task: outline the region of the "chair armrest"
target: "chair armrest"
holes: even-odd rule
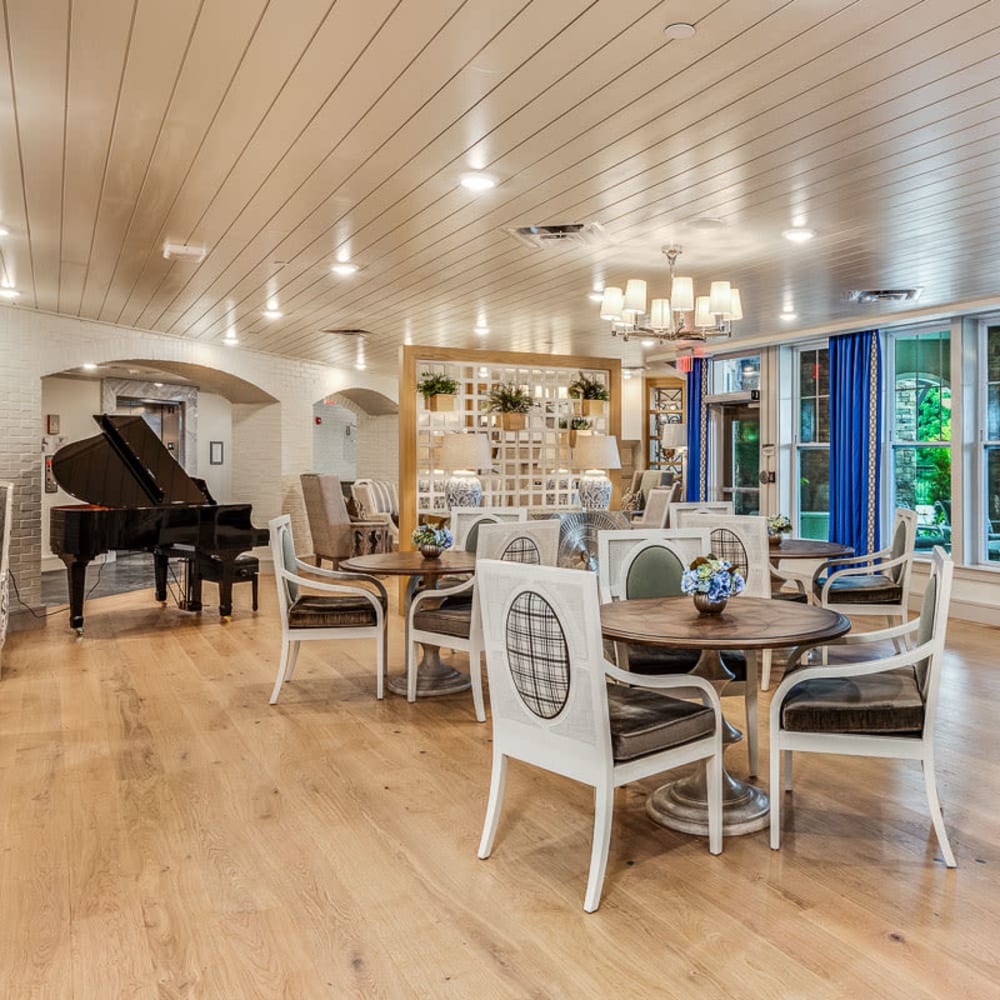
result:
[[[475,577],[470,577],[469,579],[459,584],[450,587],[437,589],[437,588],[422,590],[415,593],[410,603],[410,614],[412,615],[419,604],[430,599],[441,599],[470,592],[474,589]]]
[[[772,583],[772,592],[774,589],[774,583],[778,582],[780,588],[789,583],[794,585],[800,594],[806,597],[807,593],[803,580],[801,578],[788,576],[782,573],[772,565],[770,567],[770,575]]]
[[[387,596],[385,590],[378,581],[374,581],[380,590],[380,595],[376,595],[365,587],[327,583],[295,574],[285,569],[276,567],[275,572],[283,578],[300,586],[325,593],[343,596],[363,596],[373,604],[382,613],[387,605]]]
[[[310,574],[330,579],[342,580],[350,583],[363,582],[374,586],[385,600],[389,600],[386,589],[379,579],[373,576],[361,573],[328,569],[311,565],[296,558],[296,567]],[[316,582],[309,580],[306,585],[316,586]]]
[[[834,582],[845,577],[870,575],[872,571],[882,572],[895,566],[904,564],[912,558],[912,553],[904,553],[903,555],[893,558],[887,558],[876,566],[865,565],[837,570],[829,575],[824,582],[821,595],[821,601],[825,601],[826,597]],[[822,569],[822,566],[814,575],[813,579],[815,584]]]
[[[674,688],[687,689],[698,688],[702,693],[704,703],[715,710],[717,726],[721,726],[722,710],[718,693],[709,681],[702,677],[692,674],[664,674],[654,675],[638,674],[623,670],[604,660],[605,675],[612,679],[631,686],[659,690]]]
[[[833,558],[823,561],[813,574],[814,580],[829,568],[841,565],[855,566],[859,564],[866,565],[883,558],[887,558],[892,554],[889,548],[858,556],[846,556]]]

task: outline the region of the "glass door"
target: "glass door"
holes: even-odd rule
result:
[[[719,444],[715,462],[719,495],[722,500],[732,500],[736,515],[757,515],[760,510],[760,489],[759,480],[760,464],[759,441],[760,426],[759,407],[742,402],[715,404],[711,406],[711,417],[716,426],[714,438]]]

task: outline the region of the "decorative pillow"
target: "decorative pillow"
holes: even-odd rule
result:
[[[644,498],[641,490],[627,492],[623,495],[621,503],[621,509],[628,512],[640,511],[644,509]]]
[[[352,497],[346,500],[346,504],[349,517],[353,520],[358,521],[366,520],[366,516],[364,506],[354,498]]]

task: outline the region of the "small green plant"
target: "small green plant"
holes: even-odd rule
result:
[[[580,371],[577,376],[567,387],[570,398],[606,401],[610,398],[607,389],[599,380]]]
[[[452,395],[456,394],[459,386],[457,381],[445,375],[428,372],[423,372],[417,384],[417,391],[426,399],[436,395]]]
[[[773,536],[791,532],[792,528],[792,524],[789,518],[783,514],[779,514],[768,518],[767,526],[768,534]]]
[[[564,418],[560,418],[559,423],[559,428],[563,430],[569,429],[578,431],[591,429],[591,421],[585,418],[579,417],[574,417],[570,419]]]
[[[486,411],[498,413],[528,413],[533,405],[533,401],[526,388],[513,383],[504,383],[494,386],[487,395],[485,405]]]
[[[428,523],[415,528],[411,536],[415,546],[435,546],[441,549],[447,549],[453,545],[453,537],[449,529],[444,527],[436,528]]]

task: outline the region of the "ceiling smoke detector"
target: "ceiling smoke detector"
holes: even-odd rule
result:
[[[531,248],[542,248],[575,243],[591,246],[604,242],[604,231],[598,223],[570,223],[568,224],[532,225],[517,227],[508,227],[503,230]]]
[[[922,292],[922,287],[906,289],[889,289],[855,290],[848,293],[848,301],[866,304],[880,302],[913,302],[917,300]]]

